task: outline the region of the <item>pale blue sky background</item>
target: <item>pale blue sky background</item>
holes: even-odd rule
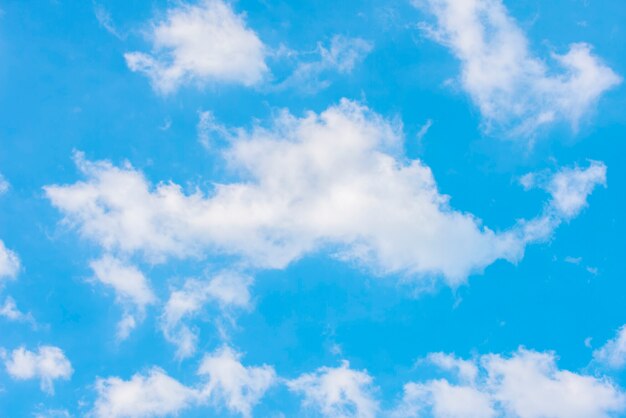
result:
[[[251,307],[237,314],[228,343],[241,353],[244,365],[272,365],[279,376],[290,380],[323,366],[338,367],[343,359],[372,376],[381,410],[390,411],[400,400],[404,383],[428,378],[430,371],[414,363],[432,352],[452,353],[464,358],[490,353],[508,355],[521,346],[538,351],[555,351],[560,369],[610,378],[617,386],[626,387],[624,372],[592,365],[593,354],[626,322],[626,220],[626,141],[626,96],[623,84],[606,91],[584,116],[577,133],[561,122],[539,132],[533,148],[523,140],[505,140],[502,133],[485,133],[479,109],[459,84],[460,62],[449,49],[427,37],[417,24],[434,18],[406,1],[237,1],[231,5],[270,50],[280,46],[309,54],[267,57],[272,79],[252,87],[214,81],[203,87],[188,84],[165,96],[155,91],[143,74],[129,70],[123,55],[130,51],[150,52],[149,23],[180,3],[163,1],[0,1],[0,171],[11,187],[0,198],[0,240],[20,257],[21,269],[15,280],[5,281],[0,299],[11,296],[23,312],[30,312],[38,325],[0,318],[0,345],[8,352],[23,345],[31,351],[44,344],[61,348],[73,366],[71,379],[54,381],[54,396],[40,390],[38,379],[14,380],[6,370],[0,372],[0,416],[25,417],[51,410],[65,410],[69,416],[84,416],[96,402],[95,378],[117,376],[125,380],[156,365],[185,384],[193,384],[201,354],[213,351],[224,343],[212,322],[220,310],[210,305],[193,322],[200,332],[196,356],[182,360],[175,358],[176,348],[162,337],[158,318],[172,286],[179,287],[186,277],[201,277],[229,266],[232,260],[210,251],[195,259],[140,266],[161,302],[146,309],[145,319],[124,341],[117,341],[114,330],[124,311],[112,289],[94,281],[88,262],[103,253],[98,245],[61,223],[62,215],[45,196],[44,185],[71,184],[83,179],[72,159],[73,151],[83,151],[89,161],[108,160],[117,166],[127,161],[154,183],[172,181],[191,191],[196,185],[208,192],[214,182],[232,182],[237,175],[227,171],[218,151],[226,145],[217,139],[209,151],[198,140],[199,112],[211,111],[220,125],[249,128],[285,108],[299,117],[308,109],[318,113],[346,98],[359,101],[385,118],[403,121],[405,155],[430,166],[440,192],[449,196],[452,208],[476,216],[492,229],[503,230],[540,212],[548,199],[542,190],[524,191],[518,180],[524,174],[601,161],[607,166],[607,188],[596,187],[581,214],[560,226],[547,241],[528,246],[522,260],[515,264],[499,260],[454,290],[439,282],[431,292],[416,294],[416,284],[402,274],[381,275],[332,258],[324,249],[310,253],[283,269],[252,270]],[[534,55],[549,62],[551,52],[563,54],[574,41],[593,44],[593,54],[620,76],[626,75],[626,8],[622,1],[504,1],[509,13],[526,35]],[[313,93],[302,85],[276,89],[302,60],[315,60],[317,44],[328,45],[334,35],[364,39],[372,48],[347,74],[327,69],[312,84],[327,80],[329,86]],[[301,398],[277,383],[254,408],[253,416],[316,416],[315,408],[301,409]],[[208,405],[183,410],[179,416],[228,416],[228,410]],[[107,12],[118,36],[105,29],[96,16],[96,10]],[[420,141],[416,136],[429,119],[432,124]]]

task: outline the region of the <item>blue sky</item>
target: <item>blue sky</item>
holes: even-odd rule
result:
[[[470,418],[474,417],[569,418],[626,416],[626,340],[625,197],[626,71],[626,9],[621,2],[454,0],[376,1],[207,1],[93,2],[0,0],[0,415],[10,417],[407,417]]]

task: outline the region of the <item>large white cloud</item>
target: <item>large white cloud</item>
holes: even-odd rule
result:
[[[601,95],[621,82],[621,78],[591,53],[591,46],[583,43],[572,44],[564,55],[553,53],[551,57],[555,65],[549,65],[531,52],[527,38],[507,11],[501,0],[413,0],[416,5],[423,6],[436,17],[436,25],[425,27],[431,37],[449,48],[462,63],[461,84],[481,111],[488,131],[494,128],[513,137],[532,137],[537,129],[552,122],[563,121],[570,123],[575,130],[581,119],[592,110]]]
[[[154,23],[150,30],[149,36],[153,49],[152,53],[134,52],[126,53],[125,58],[128,66],[131,70],[144,73],[149,77],[155,89],[162,93],[170,93],[185,83],[205,84],[219,82],[239,83],[248,86],[253,85],[261,81],[267,71],[265,60],[265,47],[256,34],[246,26],[243,16],[236,14],[228,3],[221,0],[203,0],[196,5],[180,4],[168,10],[165,19]]]
[[[68,380],[74,372],[70,362],[60,348],[52,346],[40,346],[35,353],[22,347],[13,350],[9,355],[3,354],[6,370],[12,378],[19,380],[40,379],[41,389],[50,394],[54,393],[53,381],[59,379]]]
[[[45,186],[46,197],[65,215],[65,221],[77,228],[83,236],[96,242],[107,252],[142,255],[150,262],[166,261],[169,257],[184,258],[213,252],[235,255],[253,268],[281,268],[311,252],[326,248],[337,257],[366,266],[379,273],[401,273],[416,277],[441,276],[452,286],[462,283],[469,274],[480,271],[498,259],[519,261],[528,242],[547,238],[564,218],[574,214],[573,206],[563,213],[561,187],[551,191],[554,199],[537,218],[519,222],[507,231],[494,232],[473,215],[452,209],[448,196],[439,193],[431,171],[419,160],[408,160],[402,154],[402,136],[397,127],[363,106],[345,100],[319,114],[310,113],[299,119],[283,111],[269,128],[257,127],[248,132],[241,130],[225,154],[228,164],[242,176],[241,183],[217,184],[209,196],[199,191],[186,195],[176,183],[160,183],[154,188],[142,174],[127,164],[119,168],[106,161],[88,162],[79,154],[76,163],[87,179],[70,185]],[[589,168],[560,172],[565,179],[574,175],[586,179],[583,187],[565,187],[571,198],[580,208],[595,184],[605,182],[598,163]],[[585,176],[589,169],[595,174]]]
[[[449,373],[450,377],[421,382],[412,382],[405,385],[402,403],[395,412],[396,417],[416,417],[430,414],[435,418],[514,417],[523,418],[607,418],[625,410],[626,397],[622,391],[608,380],[558,369],[554,354],[549,352],[543,353],[521,349],[509,357],[496,354],[485,355],[475,360],[460,360],[448,355],[439,354],[431,356],[430,360],[443,371]]]
[[[90,414],[98,418],[124,418],[157,417],[176,415],[189,408],[202,406],[210,403],[218,410],[225,408],[232,413],[238,414],[244,417],[250,417],[252,410],[266,391],[275,381],[275,372],[270,366],[246,367],[240,363],[240,355],[226,346],[209,355],[205,356],[198,370],[198,374],[203,380],[194,386],[188,386],[171,377],[159,368],[153,368],[144,374],[135,374],[129,381],[116,377],[96,380],[96,388],[98,396]]]
[[[312,373],[303,374],[296,379],[287,381],[287,385],[290,390],[304,397],[303,406],[319,411],[324,417],[333,418],[374,418],[379,413],[379,406],[374,394],[375,390],[372,377],[365,371],[351,369],[348,362],[344,361],[341,366],[336,368],[322,367]]]
[[[184,321],[193,317],[202,311],[204,306],[208,303],[216,304],[223,315],[229,316],[234,309],[247,309],[250,305],[250,298],[249,287],[252,282],[251,278],[243,275],[230,272],[223,272],[208,280],[190,279],[186,280],[182,288],[172,291],[164,309],[161,321],[162,330],[167,340],[177,345],[177,358],[185,358],[190,356],[195,352],[198,338],[197,332]]]

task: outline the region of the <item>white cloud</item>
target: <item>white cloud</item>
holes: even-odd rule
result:
[[[593,356],[594,360],[599,363],[610,368],[617,369],[623,368],[626,364],[626,324],[618,330],[614,338],[606,342],[606,344],[600,348],[594,351]]]
[[[209,280],[188,279],[180,290],[173,290],[165,306],[162,318],[162,329],[166,338],[171,342],[177,345],[177,358],[185,358],[191,356],[195,351],[198,336],[196,332],[184,323],[185,318],[193,317],[199,313],[207,303],[212,302],[217,304],[224,314],[228,314],[232,309],[244,309],[250,307],[250,298],[249,287],[252,282],[252,278],[238,274],[225,272]]]
[[[418,417],[425,416],[422,411],[430,409],[433,418],[491,418],[497,415],[493,408],[492,401],[489,396],[470,386],[459,386],[451,384],[444,379],[430,381],[425,384],[409,383],[404,386],[404,394],[402,405],[394,412],[393,417]]]
[[[125,339],[136,325],[137,320],[143,317],[146,306],[155,302],[156,298],[150,288],[147,280],[143,274],[135,267],[124,263],[118,259],[109,255],[106,255],[101,258],[90,263],[96,279],[115,290],[117,299],[123,303],[132,305],[136,311],[136,315],[126,312],[118,327],[118,339]]]
[[[69,412],[68,410],[62,409],[48,409],[48,410],[36,412],[33,415],[34,418],[71,418],[72,416]]]
[[[560,55],[553,53],[551,57],[556,65],[550,65],[533,55],[529,47],[529,42],[523,32],[509,15],[501,0],[413,0],[416,5],[423,6],[437,18],[434,26],[423,26],[429,36],[448,47],[461,62],[461,84],[479,108],[484,118],[487,131],[495,129],[506,132],[510,137],[521,137],[532,138],[539,127],[558,121],[569,122],[575,130],[583,116],[591,111],[601,95],[621,82],[621,78],[591,53],[591,46],[583,43],[571,44],[567,53]]]
[[[224,347],[210,355],[205,356],[198,371],[199,375],[204,376],[207,380],[202,390],[203,395],[211,399],[215,405],[224,405],[231,413],[238,413],[245,417],[250,417],[252,409],[259,401],[267,390],[276,382],[276,374],[272,367],[265,365],[257,367],[245,367],[239,362],[240,355],[228,347]]]
[[[309,113],[301,119],[284,112],[278,116],[270,128],[256,127],[248,132],[239,129],[237,138],[225,153],[228,164],[243,177],[240,183],[218,184],[210,197],[199,191],[185,195],[177,184],[161,183],[154,188],[140,172],[129,166],[117,167],[108,162],[87,162],[78,154],[76,163],[87,179],[68,186],[45,186],[46,195],[65,216],[65,221],[77,227],[83,236],[100,244],[104,250],[143,255],[150,262],[163,262],[169,257],[184,258],[215,252],[239,256],[249,266],[259,268],[282,268],[306,254],[328,248],[339,258],[366,266],[381,274],[401,273],[416,277],[442,276],[452,287],[464,282],[469,274],[480,271],[498,259],[519,261],[528,242],[546,239],[571,210],[562,213],[560,198],[555,198],[559,212],[551,208],[537,218],[520,222],[504,232],[494,232],[473,215],[455,210],[449,204],[449,196],[440,194],[430,169],[418,160],[408,160],[401,153],[402,137],[397,127],[363,106],[345,100],[319,114]],[[597,176],[589,176],[583,188],[569,188],[584,198]]]
[[[336,35],[331,39],[329,47],[325,47],[322,43],[318,43],[317,50],[315,54],[317,59],[310,61],[304,60],[302,53],[298,54],[300,61],[292,74],[284,81],[277,86],[279,88],[297,88],[310,93],[314,93],[329,86],[330,82],[323,77],[330,72],[335,72],[341,74],[347,74],[351,73],[357,64],[363,61],[373,48],[372,43],[360,38],[352,38]]]
[[[110,13],[104,6],[100,4],[94,3],[94,13],[99,25],[112,35],[121,40],[126,38],[126,35],[121,33],[117,28],[114,23]]]
[[[199,113],[199,120],[197,126],[198,140],[206,149],[212,149],[217,139],[228,139],[232,135],[226,127],[217,122],[212,112],[208,111],[203,111]]]
[[[552,205],[564,218],[571,218],[577,215],[587,204],[587,199],[597,184],[606,185],[606,166],[600,162],[593,161],[587,169],[582,169],[578,167],[562,170],[553,176],[547,187],[547,189],[553,198]]]
[[[217,408],[225,407],[231,412],[250,418],[252,409],[275,380],[275,372],[270,366],[246,367],[239,362],[240,355],[229,348],[225,347],[205,357],[198,370],[198,374],[205,380],[195,387],[187,386],[167,374],[159,368],[153,368],[144,375],[136,374],[128,381],[115,377],[97,380],[96,385],[98,396],[90,415],[100,418],[123,418],[156,417],[178,414],[187,408],[204,404],[209,400]]]
[[[577,216],[587,205],[587,199],[597,185],[601,185],[606,186],[606,176],[607,168],[604,163],[592,160],[587,168],[582,168],[577,166],[570,168],[562,168],[558,172],[548,175],[545,173],[531,173],[526,175],[521,178],[521,182],[525,189],[530,189],[535,187],[539,187],[547,191],[552,197],[550,205],[556,216],[566,220]]]
[[[433,124],[433,120],[432,119],[428,119],[420,128],[416,135],[416,138],[419,144],[421,142],[429,131]]]
[[[13,350],[10,356],[4,355],[5,367],[10,376],[18,380],[26,380],[38,378],[40,381],[41,389],[50,394],[54,393],[53,381],[59,379],[67,380],[71,377],[73,370],[70,362],[65,356],[63,352],[60,348],[52,346],[40,346],[36,352],[29,351],[22,347]]]
[[[14,252],[7,248],[2,240],[0,240],[0,284],[1,280],[6,278],[10,279],[15,277],[19,271],[20,267],[20,262],[18,257]]]
[[[125,381],[117,377],[112,377],[105,379],[97,379],[96,386],[98,397],[93,408],[92,415],[99,418],[130,418],[159,417],[176,414],[195,403],[197,399],[197,394],[195,390],[187,387],[157,368],[153,368],[147,372],[146,376],[135,374],[130,380]]]
[[[0,174],[0,195],[1,195],[7,192],[10,188],[10,183],[6,180],[2,174]]]
[[[204,0],[195,5],[182,4],[167,11],[166,19],[153,24],[149,36],[153,49],[152,54],[137,52],[126,53],[125,57],[128,67],[133,71],[141,72],[149,77],[155,90],[165,94],[173,92],[182,84],[191,83],[204,84],[218,82],[239,83],[248,86],[259,83],[267,71],[265,60],[265,46],[254,32],[246,27],[243,16],[235,14],[230,5],[222,0]]]
[[[626,396],[608,380],[561,370],[557,367],[554,353],[542,353],[521,349],[508,358],[495,354],[484,355],[473,362],[479,373],[471,379],[453,372],[450,379],[438,379],[420,383],[410,383],[406,385],[403,401],[395,413],[397,417],[409,417],[420,416],[428,410],[436,418],[505,417],[534,418],[584,418],[588,417],[607,418],[618,412],[623,411],[626,406]],[[452,357],[450,362],[459,361]],[[443,370],[452,371],[448,366]],[[440,354],[440,358],[446,357]]]
[[[119,260],[109,255],[106,255],[101,258],[90,263],[96,278],[104,284],[113,287],[119,298],[126,299],[142,308],[155,301],[155,297],[151,290],[145,277],[136,267],[123,263]]]
[[[19,310],[13,298],[7,297],[5,301],[4,305],[0,306],[0,316],[5,318],[11,321],[26,322],[30,322],[34,327],[35,323],[34,319],[30,313],[24,313]]]
[[[378,403],[373,396],[374,389],[372,383],[372,377],[365,371],[354,370],[349,367],[349,363],[344,361],[342,365],[336,368],[322,367],[313,373],[302,375],[296,379],[286,382],[289,389],[304,396],[303,406],[316,408],[323,416],[331,418],[372,418],[376,416],[379,409]]]

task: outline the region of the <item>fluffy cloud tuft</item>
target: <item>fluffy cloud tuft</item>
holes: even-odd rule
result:
[[[184,323],[185,318],[193,317],[200,312],[207,303],[212,302],[217,304],[222,313],[228,315],[233,309],[244,309],[250,307],[250,298],[249,287],[252,282],[252,278],[238,274],[223,272],[208,280],[188,279],[182,288],[172,292],[165,306],[162,318],[162,330],[167,340],[177,345],[177,358],[185,358],[191,356],[196,351],[197,333]]]
[[[253,85],[261,81],[267,70],[264,45],[254,32],[246,27],[243,17],[234,12],[229,4],[221,0],[204,0],[196,5],[181,4],[167,11],[166,19],[153,25],[149,36],[153,46],[153,53],[134,52],[126,53],[125,58],[128,66],[131,70],[143,73],[149,77],[155,90],[164,94],[174,92],[181,84],[194,83],[203,85],[208,83],[223,82],[239,83],[248,86]]]
[[[289,389],[304,396],[304,405],[319,410],[325,418],[375,418],[379,409],[378,403],[373,396],[374,389],[372,383],[374,379],[365,371],[360,371],[351,369],[348,362],[344,361],[341,366],[336,368],[322,367],[313,373],[302,375],[296,379],[287,382]]]
[[[0,240],[0,284],[2,279],[9,278],[14,278],[19,271],[20,267],[20,262],[18,256],[14,252],[7,248],[2,240]]]
[[[114,377],[97,380],[96,385],[98,396],[91,414],[98,418],[132,418],[175,415],[192,406],[205,404],[208,400],[218,408],[224,407],[233,413],[237,413],[244,417],[250,417],[252,409],[266,391],[275,382],[275,372],[270,366],[246,367],[239,362],[240,355],[227,346],[205,357],[197,373],[206,380],[196,387],[188,387],[158,368],[153,368],[144,375],[137,374],[127,381]]]
[[[113,288],[119,301],[134,308],[135,314],[126,312],[123,318],[118,325],[118,339],[125,339],[136,325],[138,319],[143,318],[145,307],[150,304],[154,303],[156,299],[144,275],[135,267],[124,263],[116,258],[109,255],[106,255],[101,258],[90,263],[96,279],[102,283]]]
[[[137,374],[127,381],[114,377],[97,380],[96,385],[98,396],[93,410],[92,415],[98,418],[136,418],[154,416],[163,416],[175,414],[189,406],[196,401],[197,395],[194,390],[185,386],[165,373],[161,369],[153,368],[147,372],[146,376]]]
[[[593,356],[594,360],[600,364],[615,369],[622,369],[626,364],[626,325],[623,325],[617,332],[616,336],[600,348],[594,351]]]
[[[421,383],[409,383],[405,386],[403,402],[395,412],[396,417],[410,417],[421,416],[429,412],[436,418],[457,418],[509,416],[524,418],[583,418],[588,417],[607,418],[626,408],[626,396],[615,386],[607,380],[558,369],[554,354],[537,352],[521,349],[509,357],[493,354],[485,355],[474,361],[459,360],[439,353],[435,364],[451,374],[451,379],[442,378]],[[460,362],[478,373],[463,373],[463,368],[450,367]]]
[[[23,347],[13,350],[12,353],[4,358],[6,369],[10,376],[18,380],[26,380],[38,378],[40,381],[41,389],[50,394],[54,393],[53,381],[59,379],[67,380],[71,377],[73,370],[70,362],[66,357],[60,348],[52,346],[40,346],[36,352],[29,351]]]
[[[415,5],[424,7],[437,18],[436,26],[423,26],[431,37],[449,48],[462,63],[461,84],[479,108],[485,120],[487,131],[495,129],[507,132],[509,136],[531,138],[540,127],[558,121],[567,121],[576,129],[582,117],[591,110],[601,95],[621,82],[621,78],[591,53],[591,47],[583,42],[570,45],[569,51],[562,55],[552,54],[552,59],[557,65],[551,67],[532,54],[525,35],[508,13],[501,0],[414,0]]]
[[[223,405],[231,412],[240,414],[245,417],[250,417],[252,409],[259,401],[264,394],[276,381],[276,374],[272,367],[265,365],[258,367],[244,367],[239,360],[241,355],[227,346],[210,355],[205,356],[197,373],[208,380],[203,388],[202,393],[218,405]]]

